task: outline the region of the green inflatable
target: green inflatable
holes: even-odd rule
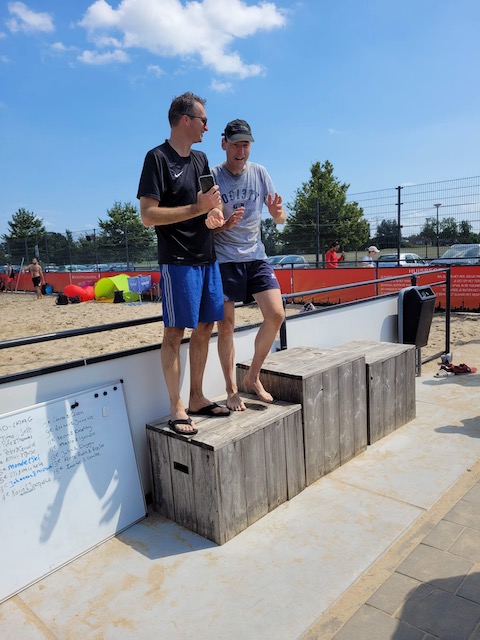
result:
[[[95,285],[95,299],[98,301],[104,301],[113,302],[115,295],[115,291],[123,291],[123,298],[125,302],[132,302],[140,300],[140,296],[137,294],[129,290],[128,285],[128,278],[130,277],[125,274],[121,274],[114,276],[101,278]]]

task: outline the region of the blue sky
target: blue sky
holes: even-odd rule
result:
[[[122,2],[46,0],[7,1],[0,4],[0,235],[8,231],[7,222],[22,207],[42,218],[47,231],[81,231],[96,227],[116,201],[136,203],[136,190],[145,153],[169,136],[167,113],[172,97],[190,90],[206,98],[209,128],[201,145],[212,166],[224,160],[220,144],[222,130],[229,120],[242,117],[250,122],[255,139],[250,159],[266,166],[285,202],[292,202],[296,191],[309,177],[312,162],[332,161],[338,180],[349,183],[351,193],[479,175],[480,125],[479,40],[480,4],[477,0],[405,0],[401,3],[384,0],[313,0],[301,2],[242,2],[238,0],[208,0],[192,2],[173,0],[126,0]]]

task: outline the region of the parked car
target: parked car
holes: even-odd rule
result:
[[[276,269],[291,268],[298,268],[305,269],[309,268],[309,264],[305,257],[300,255],[278,255],[276,256],[269,257],[267,261]]]
[[[430,266],[441,266],[464,265],[480,265],[480,244],[459,244],[451,247],[439,258],[430,261]]]
[[[376,261],[378,267],[395,267],[400,266],[404,267],[419,266],[426,266],[430,264],[430,262],[422,258],[418,255],[414,253],[400,253],[400,261],[398,261],[398,255],[396,254],[385,254],[380,256]]]

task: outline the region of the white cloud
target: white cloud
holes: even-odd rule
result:
[[[263,30],[267,31],[284,26],[286,22],[285,12],[271,2],[261,2],[256,5],[248,5],[240,0],[193,0],[185,4],[178,0],[164,0],[160,3],[156,0],[122,0],[116,10],[105,0],[96,0],[87,10],[80,24],[92,37],[99,32],[108,33],[112,31],[122,34],[123,49],[140,48],[159,56],[193,59],[199,58],[203,65],[210,67],[219,73],[235,75],[243,78],[262,74],[265,68],[260,64],[246,64],[237,52],[230,50],[235,39],[250,37]]]
[[[91,65],[102,65],[114,63],[126,63],[130,61],[128,54],[121,50],[116,50],[110,52],[100,53],[93,51],[84,51],[77,59],[81,62]]]
[[[11,63],[10,62],[11,60],[7,57],[9,56],[1,55],[0,58],[0,63],[5,64]]]
[[[221,82],[214,79],[211,83],[210,86],[211,90],[212,90],[218,93],[229,93],[233,91],[233,87],[232,83],[228,82]]]
[[[8,35],[4,32],[0,31],[0,40],[6,38],[7,36]]]
[[[22,32],[27,33],[41,32],[48,33],[53,32],[55,29],[51,15],[46,13],[35,12],[31,10],[22,2],[10,2],[8,5],[9,14],[14,16],[5,23],[12,33]]]
[[[147,70],[151,75],[153,75],[158,78],[164,75],[165,73],[161,67],[157,65],[148,65]]]

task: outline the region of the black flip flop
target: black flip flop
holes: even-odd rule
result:
[[[191,425],[192,421],[189,417],[186,419],[168,420],[168,425],[171,430],[178,434],[186,436],[192,436],[198,433],[198,429],[194,429],[187,431],[183,429],[179,429],[177,425]]]
[[[228,409],[228,413],[215,413],[213,409],[219,408],[223,408],[223,407],[215,402],[202,408],[196,411],[187,410],[188,415],[193,415],[213,417],[227,417],[230,415],[230,411],[227,406],[225,408]]]

